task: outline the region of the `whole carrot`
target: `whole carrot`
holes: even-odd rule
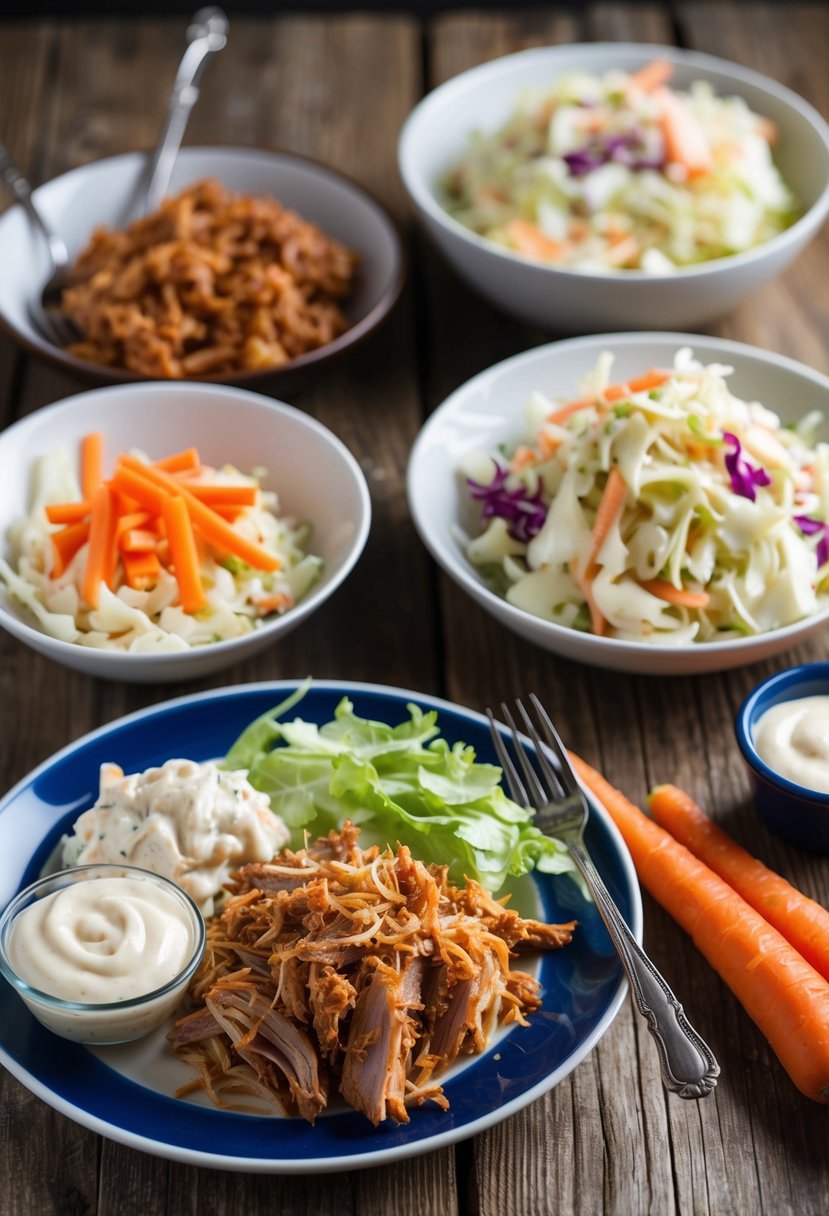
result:
[[[796,1086],[807,1096],[818,1102],[829,1103],[829,985],[773,927],[727,884],[581,759],[571,754],[571,760],[581,780],[605,806],[625,840],[643,885],[685,930],[761,1030]]]
[[[647,798],[652,817],[675,838],[723,879],[790,942],[795,948],[825,979],[829,980],[829,911],[807,897],[745,850],[712,821],[692,798],[678,787],[669,784],[656,787]]]

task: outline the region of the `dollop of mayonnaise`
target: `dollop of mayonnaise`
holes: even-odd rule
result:
[[[781,776],[802,787],[824,793],[829,793],[829,695],[815,695],[777,704],[761,716],[754,729],[754,744],[758,754],[767,765]]]
[[[122,1002],[154,992],[174,979],[186,965],[194,948],[192,924],[180,899],[154,882],[122,876],[77,881],[25,907],[15,918],[8,946],[9,959],[17,974],[34,988],[63,1000],[91,1004]]]
[[[191,896],[206,915],[212,912],[212,901],[235,868],[249,861],[268,861],[288,842],[289,834],[284,822],[271,811],[268,797],[251,786],[244,771],[224,771],[213,761],[198,763],[190,760],[174,759],[142,773],[127,775],[116,764],[101,765],[99,796],[94,806],[80,815],[64,845],[62,859],[65,867],[106,862],[135,865],[171,879]]]

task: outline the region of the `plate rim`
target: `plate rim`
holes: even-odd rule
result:
[[[606,1009],[578,1047],[536,1085],[460,1128],[453,1128],[411,1143],[349,1155],[299,1159],[228,1156],[153,1139],[102,1119],[53,1091],[10,1056],[0,1042],[0,1063],[31,1093],[74,1122],[110,1140],[161,1158],[192,1166],[262,1174],[297,1175],[312,1170],[326,1173],[385,1165],[431,1152],[477,1135],[512,1116],[561,1082],[587,1057],[615,1020],[629,989],[623,974]],[[273,690],[275,694],[292,691],[303,682],[295,678],[229,685],[170,698],[122,716],[89,731],[45,759],[21,779],[0,799],[0,815],[49,768],[71,755],[78,748],[117,729],[197,703]],[[321,691],[376,695],[421,703],[426,708],[444,709],[471,719],[488,729],[486,715],[448,699],[391,685],[360,681],[314,679],[310,687]],[[632,858],[608,811],[591,793],[590,800],[608,832],[629,887],[632,908],[631,927],[637,940],[641,942],[643,914],[641,893]]]

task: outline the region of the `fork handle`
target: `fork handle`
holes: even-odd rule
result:
[[[648,1028],[657,1045],[663,1081],[666,1088],[684,1098],[703,1098],[715,1088],[720,1068],[711,1050],[690,1024],[680,1003],[662,976],[637,941],[612,898],[586,850],[580,844],[571,843],[570,852],[593,897],[624,968],[638,1009],[647,1021]]]
[[[5,146],[0,143],[0,179],[20,203],[45,240],[52,262],[53,272],[67,265],[69,260],[68,252],[65,244],[47,225],[33,201],[31,185]]]

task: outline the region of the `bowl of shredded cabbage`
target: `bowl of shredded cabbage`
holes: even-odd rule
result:
[[[561,331],[690,327],[723,313],[784,268],[818,230],[829,209],[829,127],[807,102],[771,79],[713,57],[669,48],[620,43],[535,48],[476,67],[439,87],[416,107],[400,135],[400,170],[421,222],[460,275],[497,305],[534,324]]]
[[[451,395],[431,416],[414,445],[408,472],[409,502],[418,531],[435,558],[468,594],[504,624],[546,649],[603,667],[660,674],[704,672],[738,666],[783,651],[826,625],[829,605],[829,379],[785,358],[730,341],[686,334],[595,335],[538,348],[485,370]]]
[[[0,492],[0,625],[29,646],[68,666],[106,678],[154,682],[200,676],[254,655],[306,619],[346,578],[362,551],[370,524],[370,500],[362,471],[344,445],[321,424],[290,406],[238,388],[188,383],[151,382],[92,390],[40,410],[9,427],[0,437],[0,461],[5,472]]]

